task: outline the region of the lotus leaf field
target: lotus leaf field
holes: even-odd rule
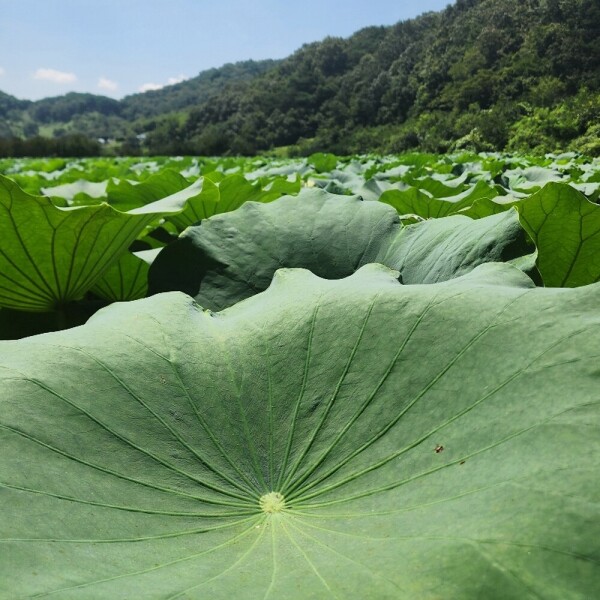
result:
[[[600,162],[569,154],[540,158],[487,154],[336,157],[318,153],[306,159],[238,158],[0,160],[0,499],[0,598],[78,599],[317,599],[472,600],[593,599],[600,588]]]

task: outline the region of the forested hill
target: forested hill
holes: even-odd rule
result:
[[[413,148],[436,152],[469,147],[478,150],[502,149],[541,152],[571,149],[600,155],[600,3],[596,0],[459,0],[448,8],[388,27],[368,27],[346,39],[332,38],[304,46],[282,62],[230,64],[228,76],[219,79],[219,68],[184,83],[198,88],[174,86],[155,92],[131,96],[104,108],[97,106],[66,121],[45,122],[46,130],[61,133],[78,130],[99,137],[121,136],[128,151],[136,150],[137,135],[145,134],[140,150],[148,153],[249,154],[284,147],[291,153],[327,150],[342,154],[367,151],[397,152]],[[25,133],[44,132],[35,110],[41,103],[25,103],[0,94],[0,116],[8,116],[4,131],[18,123]],[[97,127],[100,114],[106,122],[106,136]],[[220,83],[206,86],[211,77]]]
[[[156,90],[130,95],[120,101],[100,95],[72,92],[62,96],[52,97],[33,102],[18,99],[0,91],[0,139],[15,136],[26,138],[37,136],[60,138],[75,134],[82,134],[92,139],[117,139],[121,144],[137,146],[139,142],[136,136],[155,129],[160,121],[167,116],[183,122],[190,108],[202,104],[230,85],[240,85],[264,73],[278,64],[275,60],[254,61],[248,60],[204,71],[194,78]]]

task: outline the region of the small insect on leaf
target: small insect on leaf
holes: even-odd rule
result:
[[[444,449],[444,446],[440,445],[436,445],[435,449],[434,449],[437,454],[441,453]]]

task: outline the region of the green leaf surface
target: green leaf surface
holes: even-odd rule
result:
[[[237,196],[229,198],[225,197],[222,202],[219,186],[211,181],[210,179],[204,178],[199,193],[188,200],[184,210],[180,213],[168,217],[168,220],[175,224],[178,230],[182,231],[187,227],[198,223],[202,220],[219,213],[234,210],[243,203],[243,199]]]
[[[536,281],[535,264],[535,249],[530,245],[525,232],[521,226],[516,211],[511,211],[476,220],[460,215],[454,215],[441,219],[432,219],[406,227],[384,245],[382,244],[379,252],[372,262],[379,262],[400,272],[402,282],[406,284],[432,284],[464,275],[483,263],[490,262],[511,262],[521,267]]]
[[[416,215],[423,218],[429,218],[445,216],[452,211],[453,207],[451,203],[438,200],[416,188],[411,188],[404,190],[395,190],[393,189],[383,192],[379,198],[380,202],[387,204],[395,208],[399,215]]]
[[[431,177],[423,178],[415,178],[408,176],[402,178],[403,181],[418,189],[424,190],[430,193],[434,197],[438,198],[443,197],[450,197],[461,193],[468,189],[464,181],[460,181],[457,185],[447,185],[448,181],[444,182]]]
[[[162,206],[169,207],[179,206],[182,210],[169,215],[165,218],[173,224],[178,231],[182,231],[187,227],[200,221],[208,213],[212,214],[214,204],[218,203],[219,197],[218,187],[211,181],[205,177],[199,179],[179,192],[153,203],[149,207],[153,210],[160,209]]]
[[[567,184],[549,183],[543,189],[517,204],[521,222],[534,241],[538,249],[538,266],[546,287],[573,287],[590,284],[600,280],[600,206],[591,202],[582,194]]]
[[[91,289],[94,294],[106,300],[113,302],[136,300],[145,297],[148,289],[148,277],[149,263],[130,252],[125,252],[120,257],[118,261],[105,270],[102,276]]]
[[[324,278],[336,279],[348,276],[364,264],[379,262],[399,272],[403,283],[433,283],[461,275],[484,262],[511,260],[532,253],[515,211],[476,221],[460,216],[403,227],[395,210],[383,203],[362,200],[358,197],[344,197],[313,189],[305,191],[296,197],[285,197],[269,204],[248,203],[234,212],[214,217],[186,230],[177,241],[162,250],[151,267],[149,274],[149,293],[176,290],[194,296],[200,304],[213,310],[220,310],[267,288],[276,270],[282,267],[303,267]]]
[[[484,198],[488,199],[497,195],[498,191],[483,181],[479,181],[475,185],[461,193],[447,198],[435,198],[416,188],[411,188],[407,190],[389,190],[380,195],[379,200],[394,207],[400,215],[413,214],[425,218],[441,218],[452,214],[456,214],[472,206],[475,202]]]
[[[252,184],[241,175],[230,175],[216,183],[205,177],[176,195],[170,197],[170,202],[180,197],[186,200],[183,211],[167,217],[180,231],[216,214],[234,211],[247,201],[269,202],[283,195],[285,190],[288,186],[272,186],[267,190],[262,189],[259,183]],[[296,188],[299,184],[291,184]]]
[[[512,197],[506,199],[506,197],[498,197],[493,199],[487,198],[482,198],[477,200],[469,207],[461,209],[460,214],[467,216],[474,219],[484,218],[493,215],[506,211],[517,204],[518,200]]]
[[[263,188],[272,194],[273,193],[277,193],[281,195],[296,195],[302,190],[302,181],[298,173],[296,174],[295,179],[291,180],[286,177],[277,177],[273,180],[264,182]]]
[[[77,329],[0,344],[0,493],[0,595],[7,598],[59,598],[63,600],[131,598],[241,599],[433,599],[498,600],[595,598],[600,585],[600,505],[596,478],[600,449],[598,401],[600,341],[599,285],[570,290],[534,288],[527,277],[509,265],[487,264],[461,278],[429,286],[404,286],[382,266],[369,265],[347,279],[326,282],[306,271],[280,270],[269,291],[218,314],[203,311],[182,294],[165,294],[137,302],[110,306]]]
[[[329,172],[335,169],[338,163],[338,158],[334,154],[318,152],[313,154],[307,158],[307,163],[313,166],[317,173],[322,173]]]
[[[565,181],[565,177],[559,172],[553,169],[535,166],[522,169],[508,170],[504,173],[502,178],[506,180],[507,184],[510,189],[525,191],[532,191],[542,187],[551,182]]]
[[[177,172],[170,169],[166,169],[158,173],[152,175],[143,182],[135,184],[123,179],[117,183],[109,181],[107,188],[107,202],[112,206],[123,212],[138,208],[174,194],[188,187],[189,183],[184,177]]]
[[[107,269],[156,215],[135,215],[118,212],[106,204],[86,207],[68,208],[55,207],[48,198],[32,196],[24,192],[9,179],[0,176],[0,306],[35,312],[50,311],[70,301],[80,299],[95,283]]]
[[[259,181],[251,183],[241,175],[234,174],[226,177],[219,182],[220,202],[223,202],[224,207],[218,210],[219,213],[233,210],[248,201],[261,202],[265,203],[270,202],[282,196],[283,192],[277,189],[277,185],[274,190],[264,190]]]

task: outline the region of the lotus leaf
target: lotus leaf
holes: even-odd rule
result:
[[[101,205],[72,208],[60,208],[55,206],[49,198],[28,195],[9,179],[0,176],[0,306],[35,312],[51,311],[70,301],[78,299],[96,283],[103,273],[127,248],[136,237],[157,215],[148,212],[144,214],[122,213],[105,204]]]
[[[401,285],[387,268],[370,264],[344,280],[323,280],[304,270],[279,270],[269,291],[216,314],[198,307],[189,297],[175,293],[106,308],[81,328],[0,344],[0,493],[0,595],[7,598],[113,599],[117,598],[306,599],[460,599],[594,598],[600,588],[597,468],[600,450],[598,398],[600,342],[599,285],[569,290],[536,288],[522,272],[505,264],[485,264],[462,277],[432,285]]]

